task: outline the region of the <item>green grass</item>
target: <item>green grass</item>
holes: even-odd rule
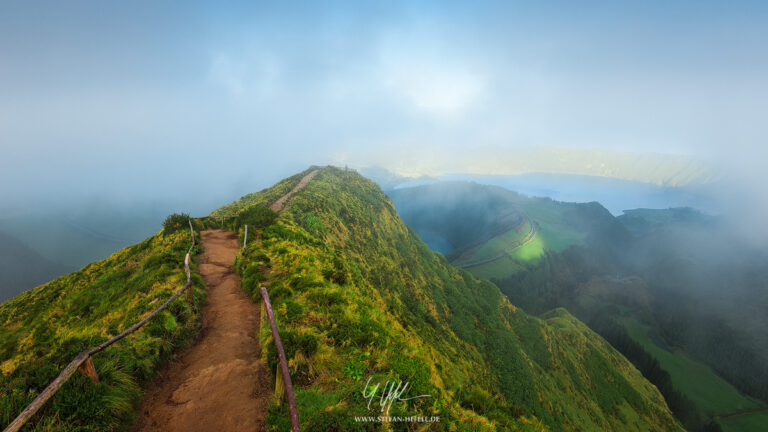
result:
[[[500,279],[508,276],[524,268],[519,261],[515,260],[512,256],[507,255],[494,261],[467,268],[465,269],[475,277],[483,279]],[[532,242],[537,241],[534,238]]]
[[[763,432],[768,430],[768,412],[760,412],[762,413],[749,414],[741,416],[718,420],[724,432]]]
[[[275,224],[258,233],[237,260],[236,269],[242,276],[242,287],[256,300],[259,286],[264,284],[270,293],[291,367],[304,430],[361,430],[363,425],[351,422],[351,415],[370,415],[360,392],[368,376],[383,381],[390,378],[411,382],[414,394],[428,394],[433,397],[393,406],[393,415],[439,415],[441,422],[430,426],[430,430],[637,430],[680,430],[659,393],[611,346],[562,309],[541,319],[527,315],[511,304],[496,286],[450,266],[443,256],[433,253],[400,219],[391,203],[374,184],[353,172],[325,167],[294,199]],[[284,430],[288,420],[285,407],[271,406],[267,420],[270,430]],[[217,213],[230,217],[243,208],[266,201],[258,193]],[[270,334],[262,327],[263,356],[270,368],[276,368]],[[414,425],[393,424],[393,430],[413,430]],[[382,430],[381,425],[367,425],[368,430]]]
[[[550,251],[559,252],[573,245],[584,244],[587,234],[583,231],[575,228],[567,218],[565,205],[546,199],[518,196],[513,198],[516,205],[533,219],[538,226],[536,234],[533,239],[505,256],[491,262],[467,268],[475,277],[489,279],[504,279],[524,269],[526,264],[535,263]],[[499,235],[475,250],[504,250],[504,243],[510,243],[516,241]],[[480,259],[466,259],[462,255],[461,262],[472,262]],[[495,256],[491,253],[485,253],[488,257]],[[456,260],[453,264],[462,264]]]
[[[761,402],[743,395],[729,383],[720,377],[709,367],[690,358],[682,351],[669,351],[658,346],[647,334],[647,327],[632,318],[624,318],[620,320],[630,336],[644,347],[646,351],[659,361],[660,366],[670,374],[674,387],[694,402],[701,411],[708,415],[726,414],[737,411],[764,406]],[[768,422],[762,425],[768,429]]]
[[[160,233],[138,244],[117,252],[105,260],[91,264],[80,270],[28,291],[0,305],[0,426],[8,424],[40,393],[79,352],[103,342],[132,325],[157,307],[186,282],[182,261],[190,242],[189,231],[181,231],[166,235]],[[140,388],[171,355],[174,350],[184,345],[198,329],[199,311],[180,299],[138,331],[94,356],[93,361],[102,383],[95,385],[79,373],[74,375],[28,424],[25,430],[88,431],[110,431],[119,429],[130,423],[141,394]],[[197,307],[204,300],[205,294],[201,278],[194,274],[193,287]]]
[[[539,230],[537,236],[541,235],[542,241],[542,248],[547,250],[558,251],[563,250],[569,246],[577,244],[582,244],[585,239],[585,233],[574,227],[573,222],[566,217],[565,212],[569,205],[559,203],[548,199],[519,196],[514,202],[539,225]]]
[[[526,219],[521,225],[513,229],[507,231],[490,239],[481,245],[464,253],[453,261],[453,265],[458,265],[489,259],[500,255],[513,248],[527,237],[531,229],[530,222]]]

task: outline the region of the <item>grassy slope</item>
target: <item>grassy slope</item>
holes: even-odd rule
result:
[[[643,348],[659,361],[661,367],[669,373],[676,389],[680,391],[693,401],[700,410],[709,415],[725,414],[764,407],[762,402],[741,394],[735,387],[720,377],[709,367],[692,359],[682,351],[670,352],[656,345],[647,333],[647,328],[636,320],[631,318],[626,318],[621,320],[631,337],[643,346]],[[725,431],[737,431],[750,432],[765,431],[768,427],[768,414],[764,413],[748,414],[719,421]]]
[[[670,373],[674,386],[688,396],[703,412],[713,414],[723,414],[763,406],[759,402],[743,395],[729,383],[721,378],[707,366],[692,359],[680,351],[670,352],[656,345],[648,335],[646,327],[634,319],[627,318],[621,320],[630,336],[639,343],[654,357],[660,362],[661,367]]]
[[[572,245],[585,243],[586,237],[585,233],[574,226],[568,216],[568,211],[577,205],[568,203],[562,203],[542,198],[531,198],[511,193],[508,198],[533,220],[538,225],[538,231],[533,239],[507,256],[491,262],[468,268],[467,270],[477,277],[489,279],[493,278],[500,279],[508,277],[523,268],[522,264],[534,262],[540,259],[548,251],[559,252]]]
[[[117,252],[108,258],[26,292],[0,305],[0,426],[7,424],[81,351],[105,341],[130,326],[157,307],[184,284],[183,258],[190,242],[189,231],[181,231],[165,236],[160,233],[140,243]],[[28,424],[26,430],[76,431],[81,430],[106,431],[118,429],[129,422],[140,394],[140,387],[169,356],[172,350],[184,344],[195,333],[200,315],[181,299],[176,302],[142,329],[95,356],[94,363],[102,383],[95,385],[77,373],[64,386]],[[203,281],[194,274],[194,290],[198,305],[204,298]]]
[[[259,284],[268,285],[292,368],[304,430],[350,430],[376,427],[353,422],[352,415],[378,415],[366,409],[361,391],[367,377],[400,379],[412,383],[411,395],[428,394],[433,397],[393,405],[391,415],[440,415],[441,421],[429,430],[621,430],[679,430],[659,393],[614,349],[561,308],[541,318],[530,317],[509,303],[496,286],[450,266],[441,255],[430,252],[425,244],[400,220],[391,203],[373,183],[354,173],[327,167],[298,194],[276,225],[266,228],[237,261],[245,289],[256,299]],[[268,203],[281,194],[270,188],[215,213],[223,217],[255,203]],[[286,429],[286,408],[272,407],[268,421],[275,430]],[[265,326],[261,326],[265,358],[274,368],[274,355]],[[276,186],[282,192],[290,188],[291,179]],[[415,425],[393,423],[392,429],[407,429]]]
[[[751,414],[719,420],[718,421],[724,432],[764,432],[768,427],[768,412],[763,412],[761,413]]]
[[[453,244],[458,250],[448,255],[455,266],[494,257],[516,246],[530,232],[529,217],[537,224],[537,232],[534,238],[508,255],[488,263],[470,267],[466,269],[479,278],[505,278],[522,269],[524,264],[537,261],[548,251],[561,251],[572,245],[585,243],[587,235],[579,224],[584,224],[581,211],[587,204],[562,203],[546,198],[532,198],[498,187],[462,182],[443,182],[435,184],[389,191],[399,210],[405,211],[403,218],[418,231],[425,233],[430,227],[446,237],[451,227],[439,218],[439,214],[462,213],[454,209],[475,206],[485,209],[485,218],[512,212],[521,214],[520,222],[488,238],[483,237],[464,239],[470,243],[481,239],[480,244]],[[425,224],[418,218],[424,215],[432,215],[432,224]]]
[[[484,243],[476,247],[466,251],[452,261],[454,265],[460,265],[492,258],[504,253],[508,250],[522,243],[527,237],[531,230],[531,226],[529,220],[524,220],[522,224],[490,239]]]

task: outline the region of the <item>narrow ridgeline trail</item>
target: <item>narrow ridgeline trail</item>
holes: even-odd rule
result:
[[[320,171],[316,169],[305,175],[295,187],[289,192],[280,198],[274,203],[270,207],[270,209],[276,212],[282,212],[285,208],[289,199],[290,199],[293,194],[297,192],[309,183],[312,179],[312,178]]]
[[[239,278],[233,271],[232,267],[239,245],[236,235],[222,230],[210,230],[200,233],[204,250],[198,269],[207,286],[208,302],[202,312],[202,327],[198,340],[165,369],[147,392],[132,431],[210,431],[215,432],[264,430],[264,416],[271,393],[265,365],[260,360],[260,348],[257,336],[260,319],[260,308],[250,300],[240,286]]]

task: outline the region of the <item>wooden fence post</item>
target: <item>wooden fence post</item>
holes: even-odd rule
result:
[[[84,361],[79,367],[80,372],[90,378],[94,384],[99,384],[100,382],[99,378],[94,366],[93,361],[91,356],[88,356],[87,360]]]
[[[194,298],[193,287],[190,285],[186,290],[186,297],[189,304],[194,310]],[[190,255],[188,252],[185,257],[185,269],[187,277],[188,285],[191,281],[191,275],[189,266],[190,262]]]
[[[247,249],[246,248],[247,242],[248,229],[248,226],[246,223],[245,227],[243,245],[243,250]]]
[[[278,406],[281,406],[285,400],[285,386],[282,378],[282,374],[279,372],[280,366],[278,365],[275,371],[275,388],[274,393],[275,391],[276,402]]]

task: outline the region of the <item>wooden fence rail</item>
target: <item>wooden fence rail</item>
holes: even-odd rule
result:
[[[272,308],[266,288],[262,286],[260,290],[264,302],[270,325],[272,334],[279,360],[282,377],[288,402],[293,432],[300,432],[299,422],[296,404],[288,367],[287,361],[277,327]]]
[[[191,274],[189,266],[191,253],[196,244],[193,226],[190,219],[189,224],[192,242],[184,259],[187,283],[157,309],[125,331],[105,342],[87,351],[82,352],[76,356],[48,386],[35,399],[32,403],[28,406],[5,428],[3,432],[16,432],[51,398],[78,369],[83,373],[91,378],[94,382],[98,384],[98,376],[95,371],[91,357],[92,356],[137,330],[162,311],[192,285]],[[193,297],[189,296],[188,300],[193,301]]]

